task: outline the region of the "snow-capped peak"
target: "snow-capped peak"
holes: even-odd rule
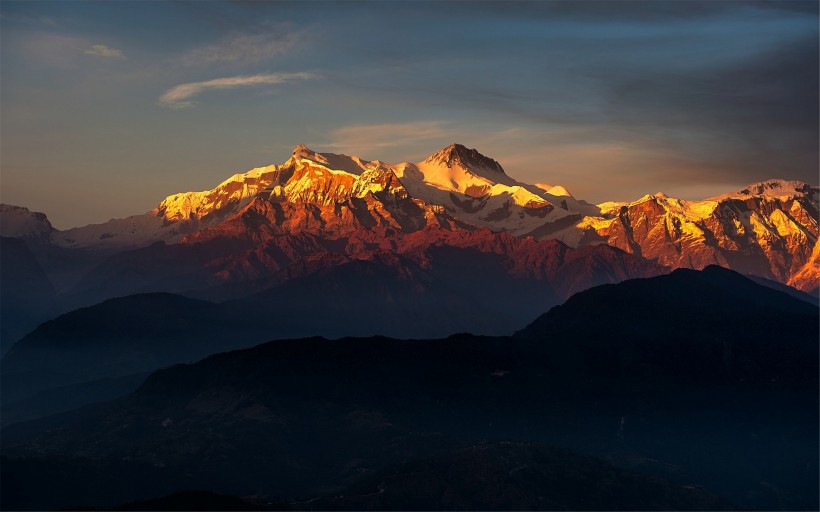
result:
[[[298,144],[293,150],[291,159],[284,165],[302,160],[306,160],[324,167],[330,170],[341,171],[356,175],[360,175],[363,171],[367,169],[371,162],[363,160],[358,157],[331,153],[319,153],[312,150],[303,144]]]
[[[426,159],[423,163],[438,165],[442,165],[450,168],[456,165],[472,171],[483,169],[489,170],[502,175],[506,174],[500,164],[493,159],[485,156],[480,153],[475,149],[468,148],[460,144],[454,143],[438,151]]]
[[[18,237],[41,240],[47,240],[55,230],[44,213],[31,211],[27,208],[23,207],[5,204],[0,204],[0,235],[7,237]]]
[[[711,199],[743,198],[752,196],[783,197],[804,197],[816,203],[820,194],[820,188],[811,186],[810,184],[800,181],[791,181],[780,179],[773,179],[751,184],[739,191],[718,196]]]
[[[564,187],[559,185],[555,186],[549,184],[543,183],[536,183],[534,186],[552,196],[559,197],[573,197],[571,193]]]
[[[554,186],[548,189],[546,192],[551,195],[559,197],[572,197],[572,195],[565,187],[558,185],[559,186]]]
[[[299,158],[306,158],[311,159],[316,153],[308,148],[305,144],[300,143],[295,146],[292,152],[292,156]]]

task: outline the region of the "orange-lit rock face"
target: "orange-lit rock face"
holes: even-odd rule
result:
[[[802,183],[773,180],[753,185],[735,193],[700,201],[679,200],[662,194],[648,195],[632,203],[603,203],[596,206],[576,199],[560,185],[527,185],[508,176],[497,161],[454,143],[419,163],[390,164],[341,155],[316,153],[300,144],[286,163],[259,168],[233,176],[210,191],[175,194],[165,199],[149,214],[51,234],[56,243],[74,247],[105,246],[134,247],[157,241],[194,243],[228,237],[258,244],[283,235],[310,234],[332,239],[345,238],[349,253],[375,247],[394,250],[401,245],[400,236],[423,231],[431,237],[429,227],[473,231],[481,229],[537,240],[557,239],[573,248],[605,243],[670,268],[689,267],[698,269],[714,264],[766,277],[809,290],[817,286],[816,264],[810,264],[818,238],[818,189]]]
[[[270,185],[280,179],[283,170],[273,165],[265,168],[254,169],[245,174],[233,176],[210,191],[181,193],[170,196],[161,202],[154,211],[166,221],[171,222],[206,218],[222,212],[234,210],[242,203],[248,201],[262,192]]]
[[[267,191],[259,195],[224,222],[212,228],[207,228],[185,238],[185,242],[195,242],[221,236],[242,237],[259,241],[281,234],[307,232],[314,234],[336,236],[362,229],[383,233],[412,232],[431,224],[451,223],[442,210],[410,197],[409,193],[391,170],[378,167],[364,170],[358,175],[332,169],[304,160],[295,160],[278,175],[279,180],[270,184]]]
[[[521,238],[472,225],[451,214],[446,206],[430,204],[413,196],[393,169],[378,164],[348,171],[329,168],[318,161],[299,157],[283,165],[266,189],[219,224],[202,229],[183,238],[183,245],[236,243],[238,248],[212,259],[205,265],[214,282],[248,282],[260,279],[282,280],[312,273],[323,267],[337,265],[354,260],[377,260],[387,265],[393,260],[398,269],[410,269],[413,265],[432,270],[475,264],[487,265],[487,272],[506,275],[516,279],[547,283],[547,289],[562,297],[594,285],[639,276],[656,275],[664,271],[662,267],[602,245],[587,251],[576,251],[556,240],[538,241],[530,237]],[[521,207],[537,215],[545,215],[554,207],[547,201],[532,201]],[[454,153],[448,165],[459,165],[466,156]],[[513,199],[507,199],[507,211],[512,209]]]
[[[430,222],[441,222],[436,216],[448,214],[476,227],[487,227],[495,231],[508,231],[518,236],[530,234],[544,225],[577,217],[579,212],[570,209],[581,206],[589,213],[598,211],[593,205],[578,202],[563,189],[566,195],[559,198],[538,188],[520,183],[507,176],[497,162],[463,146],[450,145],[420,163],[393,165],[341,155],[315,153],[301,145],[295,148],[292,157],[283,165],[255,169],[243,175],[235,175],[211,191],[176,194],[163,201],[154,211],[166,224],[178,223],[195,225],[196,229],[215,226],[240,211],[257,198],[277,202],[315,205],[321,213],[320,217],[327,222],[325,230],[336,231],[349,221],[366,227],[383,226],[404,230],[418,229]],[[288,225],[309,230],[303,214]]]
[[[788,282],[789,285],[808,292],[816,296],[820,287],[820,240],[814,246],[811,254],[805,264],[792,274]]]
[[[621,207],[609,225],[597,230],[609,244],[673,268],[686,267],[700,269],[710,264],[717,264],[743,272],[771,278],[784,282],[793,282],[798,288],[810,290],[818,285],[805,282],[812,273],[803,269],[803,279],[791,279],[808,264],[818,239],[817,203],[815,194],[777,197],[766,196],[726,197],[711,201],[687,202],[661,197],[654,197]]]
[[[575,250],[556,240],[537,241],[531,238],[519,238],[503,233],[494,233],[487,229],[463,229],[453,223],[431,223],[420,229],[410,232],[388,229],[349,228],[342,232],[317,234],[308,230],[274,233],[264,226],[249,244],[235,244],[236,249],[207,261],[206,266],[214,284],[248,282],[265,279],[276,282],[312,274],[326,268],[358,260],[375,261],[409,272],[416,267],[438,273],[462,272],[466,268],[475,267],[475,275],[494,280],[502,276],[523,282],[541,283],[546,292],[564,299],[578,291],[597,285],[635,277],[648,277],[667,272],[661,266],[605,245],[591,246]],[[216,244],[231,240],[234,236],[247,240],[255,221],[261,226],[276,225],[269,218],[255,219],[250,216],[253,209],[249,208],[240,215],[216,229],[205,230],[186,239],[183,245]],[[238,227],[237,231],[229,230],[228,226]]]
[[[557,238],[573,246],[603,242],[671,268],[686,267],[700,269],[712,263],[793,284],[803,289],[814,289],[812,266],[806,267],[818,238],[817,190],[807,186],[776,180],[751,186],[737,193],[702,201],[683,201],[660,194],[605,210],[578,202],[562,189],[561,196],[554,196],[510,179],[497,162],[454,144],[420,163],[395,166],[336,155],[320,155],[300,146],[282,167],[262,168],[232,178],[208,193],[172,196],[160,205],[159,211],[167,220],[198,216],[201,227],[214,226],[186,237],[189,242],[227,235],[263,241],[274,235],[305,232],[335,237],[359,230],[369,230],[381,237],[418,231],[428,226],[483,228],[543,239]]]

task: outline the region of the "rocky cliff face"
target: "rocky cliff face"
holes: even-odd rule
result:
[[[820,288],[820,241],[815,243],[810,257],[806,263],[796,272],[791,275],[788,282],[789,285],[812,294],[816,297]]]
[[[601,241],[672,268],[682,267],[700,269],[712,264],[793,284],[801,289],[810,290],[818,285],[811,283],[811,267],[802,273],[802,278],[792,280],[809,262],[818,239],[818,189],[804,184],[775,180],[750,186],[739,192],[701,201],[689,201],[671,198],[662,194],[648,195],[632,203],[602,205],[603,218],[577,227],[600,237]]]
[[[209,191],[179,193],[168,197],[146,214],[58,232],[38,220],[36,232],[62,246],[118,250],[143,246],[157,241],[194,243],[235,237],[254,244],[269,241],[272,237],[307,233],[325,238],[356,240],[355,247],[370,245],[396,250],[403,242],[398,238],[430,227],[474,231],[484,228],[521,238],[556,239],[572,247],[607,244],[669,268],[686,267],[700,269],[713,264],[772,279],[809,291],[816,289],[820,280],[816,256],[812,256],[818,237],[818,189],[805,183],[771,180],[751,185],[739,191],[700,201],[676,199],[663,194],[647,195],[631,203],[603,203],[596,206],[575,198],[562,186],[522,184],[508,175],[497,161],[455,143],[416,163],[393,164],[328,153],[317,153],[299,144],[285,163],[253,169],[243,174],[236,174]],[[20,211],[4,208],[2,218],[18,218]],[[32,215],[21,216],[33,222]]]
[[[185,243],[193,243],[220,237],[230,236],[257,241],[265,241],[276,235],[303,233],[335,237],[362,230],[371,231],[382,236],[398,233],[410,233],[431,225],[455,226],[456,221],[439,206],[428,204],[411,196],[392,169],[368,162],[358,169],[349,167],[347,171],[329,167],[328,159],[298,146],[291,159],[269,176],[264,190],[257,193],[244,207],[238,208],[243,199],[233,199],[232,206],[219,208],[214,201],[200,205],[196,210],[204,217],[235,210],[234,214],[218,225],[203,229],[184,238]],[[164,209],[162,215],[175,217],[179,215],[179,210]]]
[[[38,212],[33,212],[26,208],[12,205],[0,204],[0,236],[15,238],[23,238],[30,242],[37,243],[47,242],[55,230],[44,213]]]
[[[507,231],[518,237],[557,223],[563,226],[581,218],[581,212],[597,213],[597,207],[578,201],[568,195],[560,199],[537,187],[520,183],[507,176],[499,163],[473,150],[455,143],[435,153],[422,162],[395,165],[340,155],[315,153],[303,145],[296,146],[290,159],[282,165],[255,169],[243,175],[235,175],[211,191],[177,194],[164,200],[153,212],[167,223],[197,222],[200,228],[234,229],[219,224],[249,206],[247,214],[261,214],[274,223],[274,231],[338,232],[359,228],[394,229],[410,233],[431,223],[451,222],[454,217],[473,228],[486,227],[494,231]]]
[[[699,201],[680,200],[662,194],[648,195],[632,203],[606,203],[596,206],[575,199],[561,187],[541,188],[513,181],[496,161],[456,144],[443,149],[419,163],[393,165],[337,155],[321,155],[299,145],[284,166],[270,171],[251,170],[242,187],[232,184],[233,199],[214,200],[213,191],[197,209],[201,218],[216,217],[226,211],[239,212],[237,217],[189,236],[187,240],[204,240],[219,233],[263,239],[274,234],[301,232],[340,235],[357,229],[376,230],[381,234],[410,233],[431,225],[483,229],[542,240],[556,238],[574,247],[604,243],[671,268],[683,267],[701,269],[711,263],[791,284],[808,292],[817,287],[817,267],[809,263],[818,238],[818,189],[803,183],[775,180],[754,184],[737,192]],[[166,218],[181,218],[185,214],[162,209]]]

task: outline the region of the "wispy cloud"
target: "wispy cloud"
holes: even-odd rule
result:
[[[118,59],[123,60],[128,59],[125,55],[121,50],[112,48],[105,45],[100,44],[96,44],[91,46],[83,52],[86,54],[106,58]]]
[[[9,13],[4,11],[0,16],[4,22],[19,22],[34,25],[43,25],[52,28],[58,27],[60,24],[56,19],[48,16],[42,16],[30,15],[23,13]]]
[[[452,135],[452,131],[448,129],[445,121],[419,121],[402,123],[386,124],[352,125],[335,129],[330,132],[330,143],[317,145],[353,154],[367,154],[371,151],[387,148],[402,147],[412,147],[420,143],[434,141],[438,143],[449,139]]]
[[[54,28],[59,26],[59,24],[54,18],[48,17],[43,16],[38,18],[37,21],[42,24],[50,27]]]
[[[280,84],[300,80],[307,80],[317,78],[317,74],[304,72],[296,73],[275,73],[228,77],[205,81],[180,84],[166,91],[159,99],[160,104],[175,109],[191,107],[195,105],[190,99],[206,91],[214,89],[220,90],[251,86]]]
[[[26,58],[43,65],[59,69],[68,70],[77,69],[83,62],[88,60],[82,53],[91,46],[92,42],[79,37],[46,31],[34,31],[21,38],[22,49]]]
[[[297,32],[289,31],[280,27],[274,27],[260,33],[234,35],[224,38],[216,43],[192,50],[182,56],[177,60],[184,66],[203,66],[215,64],[252,64],[260,62],[275,56],[284,54],[290,51],[298,41],[300,36]]]

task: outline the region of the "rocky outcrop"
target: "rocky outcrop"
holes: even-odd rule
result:
[[[796,288],[807,292],[817,297],[820,290],[820,241],[815,243],[811,256],[806,263],[790,277],[788,284]]]
[[[804,291],[818,287],[816,281],[812,283],[811,269],[803,271],[801,279],[793,279],[809,262],[818,239],[818,216],[817,189],[801,183],[797,184],[775,180],[761,184],[752,185],[740,192],[702,201],[684,201],[659,194],[646,196],[633,203],[611,206],[599,223],[582,229],[592,230],[608,244],[672,268],[689,268],[700,269],[713,264],[795,285]]]
[[[37,243],[47,242],[55,230],[44,213],[38,212],[33,212],[24,207],[5,204],[0,204],[0,236],[14,238],[24,238],[30,242]]]
[[[816,257],[811,256],[818,239],[818,189],[805,183],[773,180],[752,184],[736,192],[698,201],[675,199],[662,194],[647,195],[631,203],[603,203],[596,206],[574,198],[562,185],[530,185],[516,181],[494,160],[457,143],[446,147],[420,162],[394,164],[329,153],[317,153],[300,143],[285,164],[261,167],[230,177],[212,190],[172,194],[146,214],[63,231],[53,230],[46,219],[21,208],[4,206],[0,212],[4,231],[24,232],[63,247],[105,249],[109,252],[146,246],[157,241],[195,243],[232,237],[255,243],[269,241],[272,237],[307,233],[329,239],[344,238],[357,241],[354,245],[389,246],[393,250],[404,242],[398,237],[436,226],[451,230],[475,231],[483,228],[521,238],[556,239],[573,248],[604,243],[669,268],[701,268],[713,264],[775,280],[809,291],[818,288]]]

